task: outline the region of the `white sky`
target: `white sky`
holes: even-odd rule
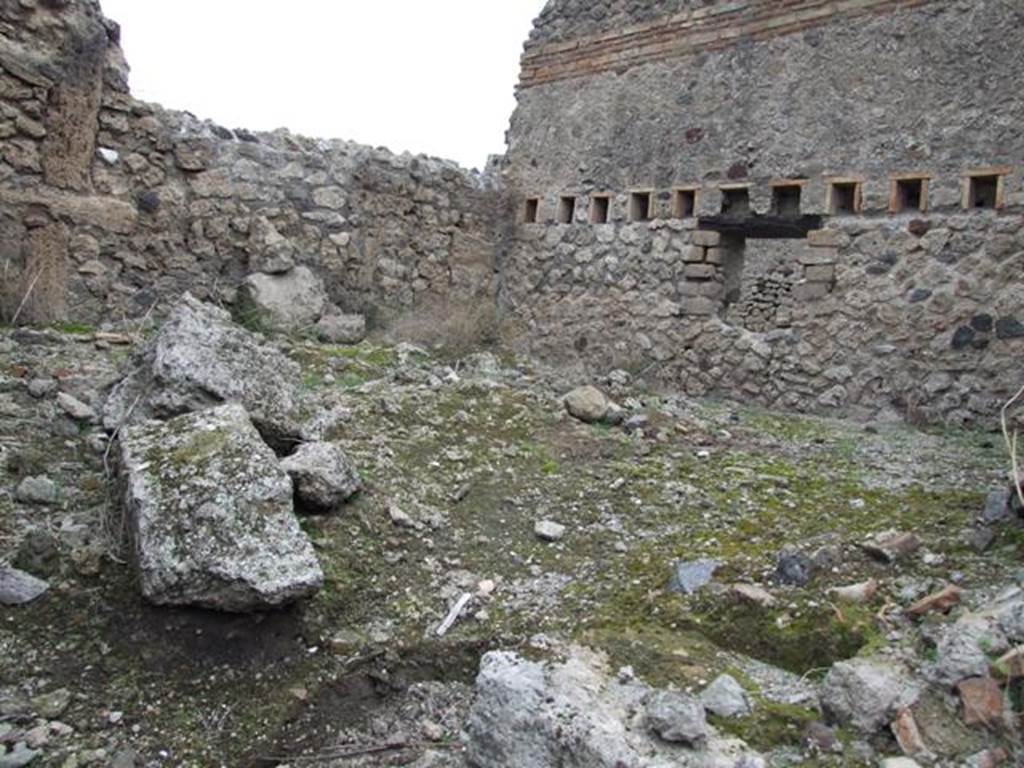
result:
[[[267,130],[283,127],[308,136],[348,139],[401,152],[424,153],[456,160],[468,167],[482,167],[488,155],[504,152],[504,132],[515,103],[513,93],[522,46],[545,0],[173,0],[100,0],[106,15],[122,24],[122,42],[131,70],[131,88],[137,97],[214,120],[227,127]]]

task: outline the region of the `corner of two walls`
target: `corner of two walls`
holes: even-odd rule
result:
[[[19,313],[19,322],[122,322],[162,313],[184,290],[229,305],[242,278],[285,247],[295,259],[323,276],[333,302],[385,322],[425,302],[493,295],[495,254],[501,194],[491,180],[442,160],[396,155],[346,142],[308,139],[281,132],[258,134],[225,128],[133,99],[127,89],[127,72],[118,43],[119,30],[93,4],[9,10],[0,31],[0,228],[3,245],[0,268],[4,277],[3,318]]]

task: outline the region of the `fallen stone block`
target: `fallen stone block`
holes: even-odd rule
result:
[[[303,402],[299,387],[300,370],[297,364],[275,349],[266,345],[261,338],[234,324],[227,312],[185,294],[156,337],[132,357],[126,376],[109,391],[103,410],[104,427],[111,432],[128,423],[172,417],[233,401],[243,405],[262,435],[276,447],[293,445],[303,438],[302,422],[308,409]]]
[[[293,332],[312,330],[325,311],[328,303],[323,281],[307,267],[300,266],[279,274],[254,273],[248,276],[243,282],[239,292],[239,302],[243,315],[250,316],[253,322],[274,331]]]
[[[144,598],[158,605],[196,606],[224,611],[241,612],[279,607],[317,592],[324,579],[310,543],[293,514],[292,483],[271,449],[264,444],[241,405],[231,404],[162,422],[152,421],[130,426],[120,435],[121,469],[125,483],[125,501],[133,534],[139,580]]]

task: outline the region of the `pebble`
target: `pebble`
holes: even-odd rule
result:
[[[534,529],[535,534],[540,540],[551,542],[555,542],[564,538],[566,531],[566,527],[558,523],[548,520],[543,520],[536,523]]]
[[[46,476],[31,476],[23,479],[16,489],[15,496],[18,501],[31,504],[48,505],[56,503],[58,495],[57,484]]]

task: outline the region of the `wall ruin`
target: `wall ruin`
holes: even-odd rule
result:
[[[331,299],[347,311],[362,312],[383,320],[424,302],[455,296],[489,296],[493,291],[495,224],[500,218],[500,197],[486,177],[443,160],[395,154],[346,142],[308,139],[283,132],[260,134],[226,128],[134,99],[129,92],[117,25],[103,18],[97,1],[71,3],[4,2],[0,7],[0,159],[0,229],[3,233],[7,316],[32,288],[21,319],[97,321],[144,317],[186,291],[230,305],[241,280],[285,249],[297,263],[313,267],[325,280]]]
[[[618,366],[644,372],[695,395],[717,393],[795,409],[838,409],[865,415],[893,414],[953,422],[992,421],[999,404],[1019,388],[1024,306],[1019,282],[1024,252],[1022,169],[1024,103],[1007,95],[1024,72],[1024,57],[1005,30],[1024,24],[1024,8],[997,0],[967,3],[928,0],[640,2],[549,2],[527,46],[505,164],[505,179],[519,207],[519,224],[503,273],[503,303],[526,323],[535,349],[557,359],[573,358],[596,369]],[[571,224],[559,223],[552,211],[567,196],[585,213],[599,196],[608,212],[599,222],[580,213]],[[652,200],[648,216],[636,216],[636,194]],[[526,223],[525,200],[536,200],[536,223]]]
[[[156,316],[185,289],[231,306],[241,279],[285,254],[323,275],[333,302],[385,321],[425,302],[467,297],[493,298],[533,352],[593,368],[627,367],[694,394],[721,393],[783,407],[903,415],[960,422],[991,419],[998,403],[1016,389],[1024,340],[1024,300],[1019,289],[1024,246],[1023,105],[1012,90],[1024,72],[1024,53],[1006,31],[1024,25],[1024,8],[1001,0],[968,3],[931,0],[596,0],[554,0],[543,10],[528,44],[501,178],[469,172],[447,161],[398,155],[345,142],[232,130],[132,98],[116,25],[103,18],[97,0],[0,0],[0,267],[5,275],[0,310],[23,320],[100,322]]]

